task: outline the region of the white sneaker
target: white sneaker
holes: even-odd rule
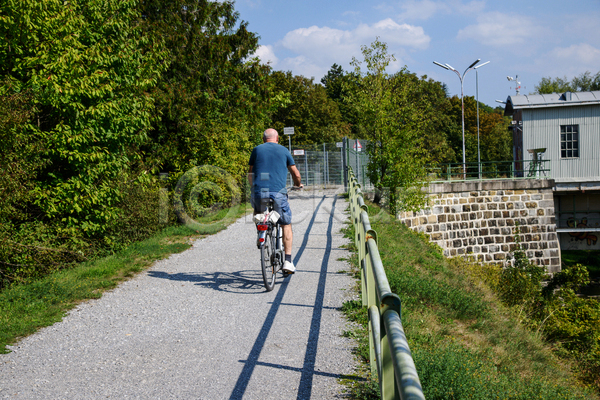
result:
[[[294,274],[296,269],[293,263],[288,261],[285,261],[282,270],[283,268],[283,272],[289,274]]]

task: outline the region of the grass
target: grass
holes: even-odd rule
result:
[[[18,339],[34,333],[41,328],[51,325],[61,320],[68,311],[83,301],[100,298],[104,291],[114,288],[122,281],[131,277],[149,267],[156,261],[189,248],[194,239],[218,232],[246,213],[248,205],[244,204],[229,209],[225,209],[203,218],[192,228],[184,225],[167,227],[159,233],[143,241],[133,244],[124,250],[114,255],[100,259],[79,264],[75,267],[59,271],[29,284],[16,285],[0,292],[0,354],[10,351],[6,346],[16,343]]]
[[[412,232],[402,224],[387,217],[375,206],[369,203],[369,213],[372,228],[377,231],[379,252],[392,290],[400,296],[402,303],[402,320],[426,399],[589,399],[598,398],[595,394],[581,385],[573,376],[569,362],[557,358],[538,332],[532,332],[519,324],[516,313],[503,306],[485,283],[498,277],[498,267],[473,265],[458,259],[449,260],[443,257],[439,248],[429,242],[425,236]],[[345,304],[344,310],[350,319],[360,324],[361,328],[354,329],[351,334],[358,337],[357,355],[364,359],[368,349],[367,338],[358,336],[366,334],[366,310],[356,302]],[[353,398],[378,398],[367,389],[363,391],[353,388]]]

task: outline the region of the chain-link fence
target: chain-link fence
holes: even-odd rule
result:
[[[322,144],[302,146],[292,146],[292,154],[302,178],[303,185],[328,186],[332,186],[343,185],[344,180],[342,159],[343,151],[342,147],[337,147],[335,143],[331,144]]]
[[[336,143],[307,145],[303,146],[292,146],[291,152],[295,161],[297,167],[302,177],[302,181],[304,185],[326,187],[344,185],[344,166],[350,166],[356,172],[356,176],[359,182],[363,187],[370,186],[370,182],[366,175],[368,159],[366,152],[366,141],[358,140],[358,145],[356,140],[348,139],[344,139],[343,141]],[[288,185],[292,185],[291,177],[288,177]]]
[[[367,169],[369,158],[366,149],[368,143],[366,140],[356,139],[346,139],[346,161],[348,166],[351,167],[355,174],[356,179],[363,189],[372,187],[370,180],[367,175]]]

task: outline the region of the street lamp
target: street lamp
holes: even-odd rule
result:
[[[433,63],[447,70],[450,70],[456,73],[461,83],[461,100],[462,122],[462,139],[463,173],[463,179],[466,180],[466,168],[465,145],[465,132],[464,115],[463,82],[464,77],[468,71],[472,69],[481,59],[478,59],[470,65],[463,73],[461,77],[461,75],[458,70],[457,70],[448,64],[442,64],[433,60]]]
[[[477,141],[478,147],[478,166],[479,178],[481,181],[482,177],[481,171],[480,150],[480,139],[479,118],[479,110],[478,89],[478,71],[477,69],[489,63],[491,61],[488,61],[475,67],[474,68],[476,72],[476,91],[477,113],[477,135],[478,143]]]

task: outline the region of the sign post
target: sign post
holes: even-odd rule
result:
[[[292,153],[291,144],[291,137],[294,133],[294,127],[284,127],[284,135],[287,135],[288,137],[288,149],[290,153]],[[293,181],[291,176],[288,172],[288,174],[290,181],[290,186],[293,185]]]
[[[289,150],[291,154],[291,135],[295,134],[294,133],[294,127],[284,127],[284,135],[286,135],[288,136],[288,140]]]

